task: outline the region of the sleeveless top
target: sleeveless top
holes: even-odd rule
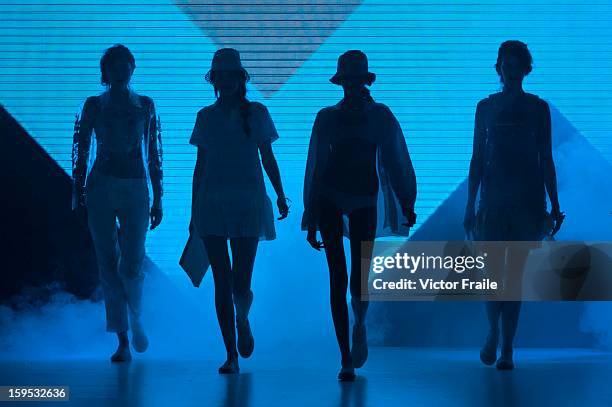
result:
[[[525,93],[518,96],[512,104],[504,107],[499,102],[499,94],[489,96],[482,105],[484,109],[484,121],[482,125],[484,133],[484,154],[480,201],[481,207],[494,207],[507,206],[528,208],[540,211],[546,211],[546,195],[544,178],[540,166],[540,153],[545,135],[548,110],[544,108],[545,102],[534,95]]]
[[[324,189],[330,193],[334,190],[346,194],[350,194],[356,197],[361,197],[364,202],[370,201],[372,206],[376,204],[379,183],[376,169],[377,151],[377,142],[364,133],[365,116],[358,113],[347,112],[334,122],[335,128],[330,136],[329,155],[326,167],[322,170],[321,182]]]

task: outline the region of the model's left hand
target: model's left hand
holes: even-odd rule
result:
[[[159,207],[153,206],[150,211],[150,223],[151,221],[150,230],[156,229],[155,228],[161,223],[163,216],[163,212],[161,208],[162,207]]]
[[[279,196],[277,199],[277,204],[280,215],[280,217],[276,219],[280,220],[284,219],[288,216],[289,210],[289,205],[287,204],[288,200],[289,202],[291,201],[287,198],[283,196]]]
[[[554,222],[554,226],[553,229],[550,236],[554,236],[560,229],[565,219],[565,214],[562,212],[557,208],[558,209],[554,209],[551,213]]]

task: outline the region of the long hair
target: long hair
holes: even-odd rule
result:
[[[374,101],[373,97],[372,97],[369,89],[365,86],[363,86],[361,90],[362,96],[369,102],[374,102]]]
[[[239,86],[238,90],[239,96],[239,104],[242,121],[243,128],[247,137],[249,137],[251,130],[249,124],[249,102],[246,97],[247,91],[246,87],[246,83],[248,79],[247,74],[243,74]],[[213,84],[215,96],[217,99],[219,96],[219,91],[214,82],[214,71],[210,73],[210,82]]]

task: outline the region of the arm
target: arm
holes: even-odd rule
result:
[[[197,190],[200,183],[201,174],[203,165],[204,165],[205,155],[204,149],[201,147],[197,147],[197,157],[194,172],[192,184],[192,206],[194,205],[197,195]]]
[[[315,196],[315,171],[318,157],[319,141],[321,125],[321,112],[319,112],[316,117],[311,131],[311,135],[308,149],[304,180],[303,193],[303,203],[304,211],[302,223],[302,230],[306,229],[311,230],[316,230],[317,217],[316,213]]]
[[[486,129],[484,123],[484,109],[482,101],[477,104],[475,118],[472,158],[471,157],[468,179],[468,194],[464,224],[465,230],[470,231],[474,228],[475,203],[478,190],[482,180],[486,139]]]
[[[193,175],[192,186],[191,212],[192,215],[191,218],[193,218],[193,212],[195,205],[203,167],[205,160],[205,150],[201,147],[197,147],[197,157]],[[192,222],[190,218],[189,230],[192,232],[193,228]]]
[[[153,203],[152,207],[161,211],[162,205],[163,185],[162,152],[162,136],[160,119],[156,112],[154,104],[152,100],[150,100],[150,112],[148,130],[148,169],[151,181],[153,192]]]
[[[317,251],[324,247],[322,242],[317,240],[316,232],[318,221],[317,206],[315,201],[316,197],[316,183],[315,179],[316,165],[318,156],[320,132],[321,126],[321,111],[316,116],[313,126],[309,143],[308,153],[305,172],[303,194],[303,200],[304,212],[302,220],[302,230],[307,229],[307,242]]]
[[[81,113],[76,115],[74,126],[72,154],[73,199],[72,204],[72,210],[77,209],[85,206],[85,186],[87,169],[90,151],[93,126],[95,115],[95,98],[91,97],[86,99],[83,107]]]
[[[280,214],[279,221],[287,217],[289,209],[283,188],[279,168],[271,147],[271,143],[278,139],[278,134],[268,109],[263,105],[259,103],[255,103],[251,106],[258,106],[256,118],[257,118],[257,143],[261,157],[263,167],[270,180],[277,195],[277,204]]]
[[[400,203],[404,216],[409,219],[409,224],[414,223],[416,217],[414,214],[414,206],[417,194],[417,185],[415,172],[401,127],[396,118],[390,110],[388,110],[388,120],[390,124],[390,131],[382,140],[380,147],[381,159],[384,170],[388,175],[391,186]]]
[[[556,170],[553,159],[552,150],[552,142],[550,110],[548,104],[544,101],[544,113],[543,111],[544,120],[542,128],[540,147],[540,164],[545,184],[551,204],[551,212],[555,218],[560,212],[560,207],[558,199]]]
[[[265,142],[259,146],[262,162],[265,171],[268,176],[279,199],[285,199],[285,195],[283,189],[279,168],[271,146],[271,142]]]

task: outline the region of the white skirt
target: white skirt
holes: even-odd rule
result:
[[[243,189],[224,189],[220,191],[214,191],[203,189],[202,193],[198,193],[193,210],[193,225],[200,236],[212,235],[229,238],[240,237],[257,237],[261,240],[274,240],[276,236],[274,225],[274,215],[271,200],[264,191],[250,191]]]

